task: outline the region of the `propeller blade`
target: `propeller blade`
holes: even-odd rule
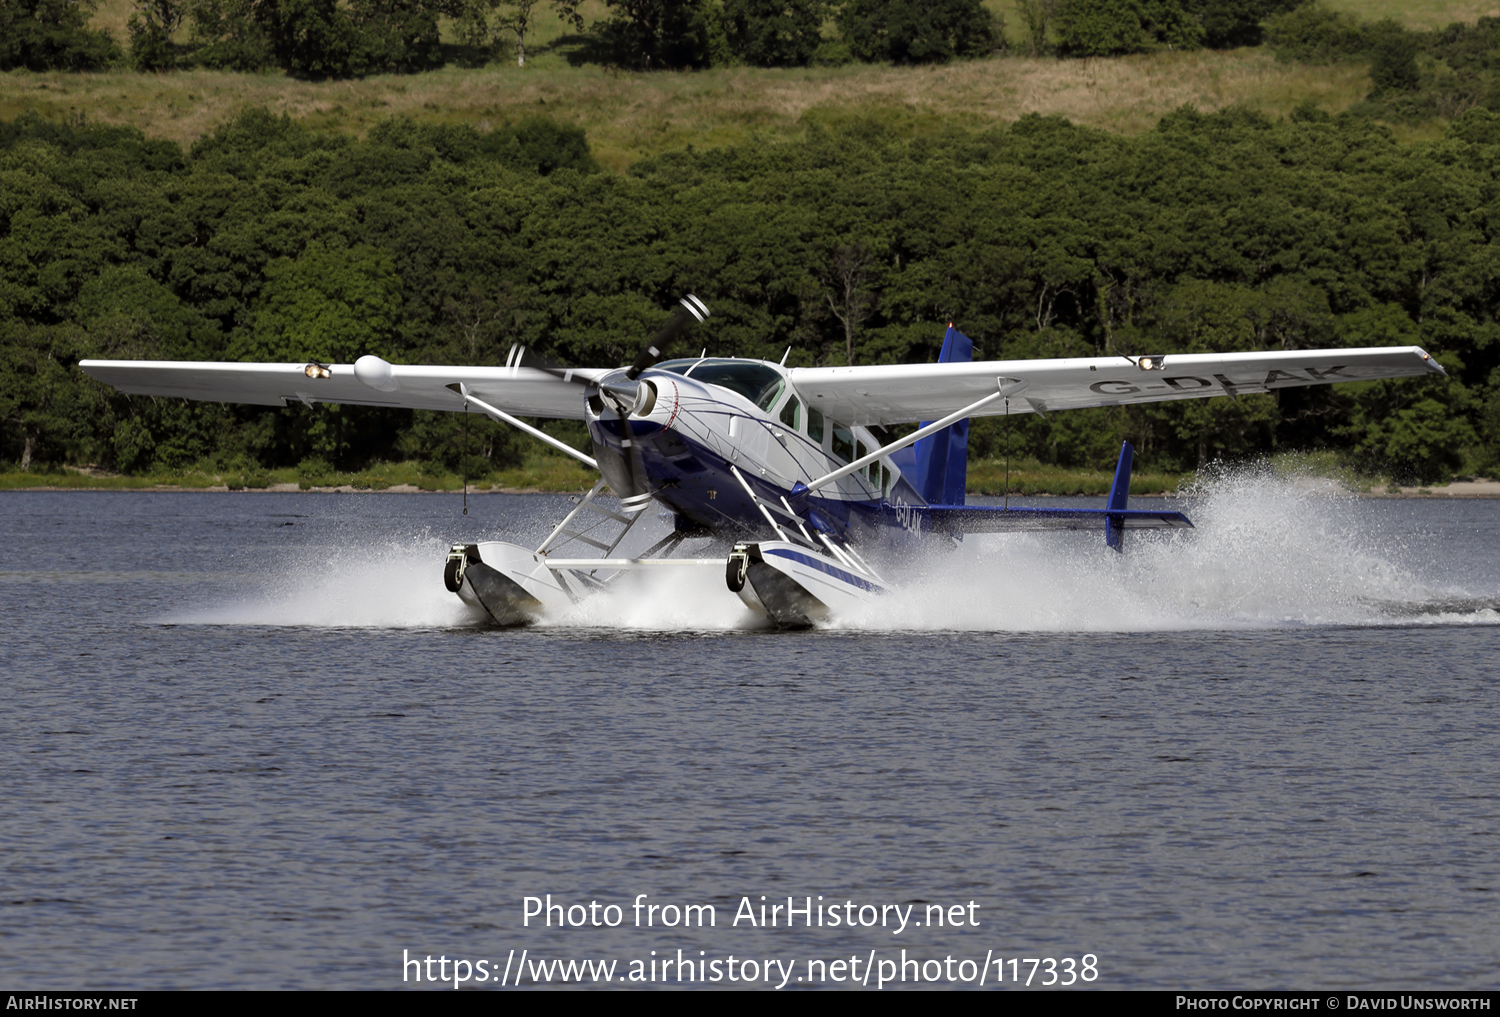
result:
[[[681,300],[672,317],[640,353],[622,376],[614,374],[591,384],[602,405],[608,407],[618,422],[621,443],[618,450],[595,443],[595,458],[610,487],[620,499],[623,511],[633,514],[647,507],[652,501],[652,493],[644,473],[644,465],[638,458],[630,417],[641,408],[646,383],[639,380],[640,374],[660,362],[673,342],[695,324],[704,321],[710,315],[707,307],[695,296],[690,294]]]
[[[506,367],[525,367],[540,370],[560,378],[580,384],[587,384],[585,379],[572,377],[571,368],[549,355],[539,352],[533,347],[525,345],[513,345],[507,357]]]
[[[703,322],[710,314],[708,308],[692,293],[681,300],[673,316],[639,354],[626,373],[626,378],[633,381],[644,371],[662,360],[671,344],[694,324]]]
[[[617,408],[629,414],[639,398],[639,390],[635,383],[640,374],[661,361],[672,344],[694,325],[707,319],[711,315],[705,304],[692,293],[681,299],[673,315],[639,354],[626,371],[624,379],[631,384],[607,383],[599,390]],[[532,367],[579,385],[592,386],[593,382],[584,377],[574,375],[570,369],[553,358],[524,345],[513,345],[507,358],[506,367]]]

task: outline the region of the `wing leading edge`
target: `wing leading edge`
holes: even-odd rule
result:
[[[957,410],[994,391],[998,380],[1015,390],[1008,402],[996,401],[975,415],[999,415],[1267,392],[1294,387],[1445,373],[1420,347],[1394,348],[1171,355],[1143,359],[1145,370],[1123,357],[791,369],[791,383],[810,405],[831,416],[856,424],[892,424],[934,419]],[[402,366],[367,357],[357,365],[121,361],[85,360],[78,365],[90,376],[130,394],[278,406],[300,402],[452,410],[463,405],[448,386],[462,382],[475,396],[519,415],[583,420],[582,380],[591,380],[609,372],[599,367],[559,373],[524,367]]]
[[[323,403],[453,411],[461,408],[464,400],[448,387],[460,382],[478,397],[518,415],[568,419],[584,419],[584,388],[576,382],[608,373],[606,369],[580,369],[557,373],[529,367],[393,366],[372,357],[362,358],[358,365],[116,361],[84,360],[78,365],[90,376],[127,393],[198,400],[276,406]]]
[[[997,382],[1008,387],[1018,384],[1008,402],[994,401],[975,415],[1036,412],[1277,391],[1284,388],[1446,373],[1431,356],[1419,347],[1170,355],[1139,359],[1142,366],[1123,357],[791,369],[792,385],[812,406],[833,418],[860,425],[906,423],[939,418],[996,391]]]

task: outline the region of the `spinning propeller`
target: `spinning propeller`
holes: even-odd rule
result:
[[[663,360],[672,344],[695,324],[706,320],[710,313],[705,303],[690,293],[681,300],[672,317],[644,347],[623,374],[613,373],[595,382],[576,377],[567,369],[525,347],[514,347],[506,365],[535,367],[566,380],[585,385],[600,399],[596,409],[602,419],[605,406],[615,414],[621,438],[620,449],[594,443],[594,457],[606,481],[620,498],[625,512],[633,514],[645,508],[651,501],[651,494],[645,481],[643,464],[639,462],[629,421],[630,416],[649,413],[655,401],[655,388],[639,380],[640,374]]]
[[[622,377],[608,376],[598,383],[600,402],[613,410],[619,423],[622,448],[618,451],[595,444],[595,457],[605,478],[621,499],[622,509],[633,515],[650,504],[651,494],[644,477],[644,470],[634,446],[629,416],[648,413],[655,401],[655,389],[639,380],[640,374],[661,361],[672,344],[695,324],[706,320],[710,312],[696,296],[690,294],[681,300],[672,317],[640,352]]]
[[[646,387],[638,381],[639,375],[661,361],[670,345],[694,324],[706,320],[710,313],[707,308],[696,296],[690,294],[681,300],[673,315],[657,334],[640,352],[625,373],[623,380],[606,380],[599,385],[600,394],[621,416],[649,410],[642,404],[649,399]]]

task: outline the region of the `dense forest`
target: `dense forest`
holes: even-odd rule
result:
[[[1013,454],[1059,465],[1107,465],[1127,435],[1153,469],[1192,469],[1210,460],[1282,449],[1337,449],[1361,466],[1424,482],[1500,466],[1500,117],[1478,109],[1458,118],[1439,142],[1402,145],[1368,119],[1305,110],[1278,122],[1239,109],[1208,115],[1183,108],[1146,136],[1120,137],[1033,115],[1002,129],[911,139],[871,125],[814,131],[802,142],[666,154],[621,176],[597,171],[581,131],[536,116],[483,132],[390,120],[360,140],[321,134],[251,109],[186,151],[127,129],[24,118],[0,125],[0,455],[16,465],[91,463],[124,471],[322,462],[349,470],[379,459],[411,459],[479,472],[514,460],[522,446],[498,428],[465,464],[457,415],[304,407],[260,409],[123,397],[87,379],[74,366],[82,357],[349,362],[369,351],[399,362],[499,364],[517,342],[578,365],[626,363],[680,293],[696,291],[715,311],[696,339],[713,352],[821,364],[919,362],[935,359],[945,323],[954,320],[986,358],[1421,344],[1449,368],[1449,377],[1024,418],[1005,433],[991,421],[975,428],[974,455],[996,455],[1003,432]]]

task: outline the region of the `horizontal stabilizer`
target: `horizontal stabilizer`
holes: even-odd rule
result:
[[[980,506],[939,506],[896,506],[888,508],[898,521],[926,532],[956,534],[1056,530],[1099,529],[1107,520],[1126,529],[1161,529],[1192,528],[1192,522],[1180,511],[1130,510]]]

